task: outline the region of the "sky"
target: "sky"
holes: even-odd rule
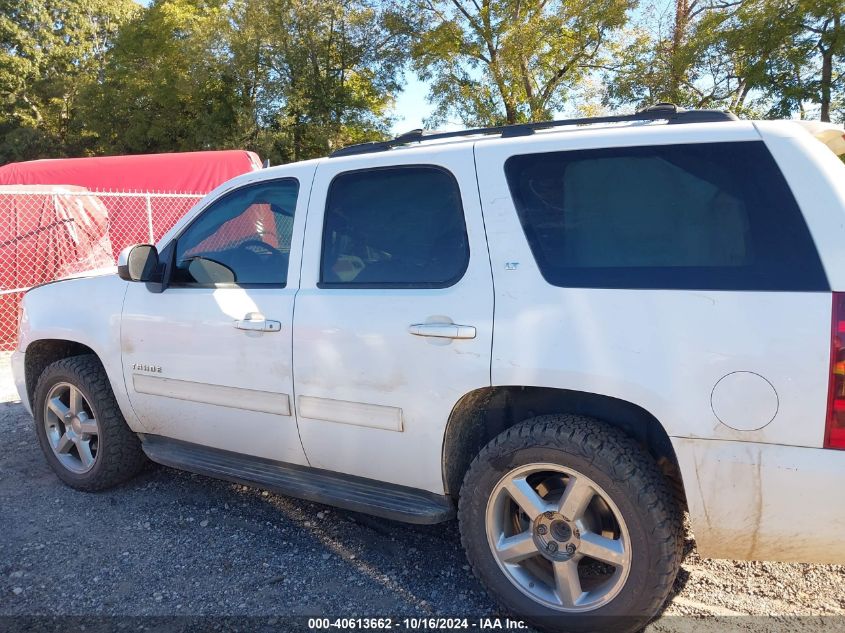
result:
[[[433,106],[425,100],[429,89],[428,84],[419,80],[413,72],[405,72],[405,88],[397,98],[394,111],[396,118],[392,131],[397,135],[418,128],[425,128],[423,120],[432,114]]]

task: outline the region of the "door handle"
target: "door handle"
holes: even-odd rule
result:
[[[408,329],[409,333],[417,336],[456,339],[474,339],[476,336],[476,328],[473,326],[450,323],[423,323],[410,325]]]
[[[281,330],[281,323],[278,321],[266,319],[261,313],[249,313],[243,319],[234,321],[233,324],[235,328],[248,331],[277,332]]]

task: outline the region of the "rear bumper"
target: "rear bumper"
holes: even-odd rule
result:
[[[13,351],[11,359],[11,365],[15,386],[19,395],[22,404],[31,415],[32,413],[31,403],[29,401],[26,385],[25,376],[25,353],[20,351]]]
[[[699,552],[705,557],[794,562],[845,563],[845,536],[842,531],[845,520],[845,451],[741,442],[671,438],[682,472],[692,526]]]

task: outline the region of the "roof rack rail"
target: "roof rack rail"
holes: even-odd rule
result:
[[[628,115],[618,115],[578,118],[477,128],[447,132],[426,133],[421,129],[415,129],[387,141],[368,142],[347,146],[334,151],[328,156],[338,157],[384,151],[409,143],[458,137],[480,135],[499,135],[503,138],[526,136],[533,134],[537,130],[559,127],[606,123],[665,120],[670,124],[737,121],[737,116],[730,112],[715,110],[688,110],[669,103],[659,103]]]

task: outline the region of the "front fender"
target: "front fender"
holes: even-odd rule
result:
[[[15,364],[16,383],[20,384],[24,377],[17,375],[24,369],[27,350],[31,350],[34,343],[46,340],[66,341],[80,344],[89,348],[98,356],[104,367],[119,406],[130,427],[136,428],[135,416],[128,399],[123,377],[120,343],[120,333],[122,309],[128,283],[122,280],[115,274],[104,275],[59,281],[34,288],[25,294],[22,303],[18,350],[19,358]]]

